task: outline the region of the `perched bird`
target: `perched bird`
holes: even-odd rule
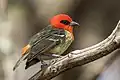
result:
[[[26,69],[35,64],[41,61],[42,65],[45,65],[44,60],[51,60],[51,56],[53,58],[60,56],[62,55],[60,54],[63,54],[74,40],[73,29],[74,26],[79,26],[79,24],[73,21],[72,20],[68,15],[64,14],[60,14],[55,16],[50,20],[50,25],[49,25],[33,36],[30,40],[27,46],[25,46],[22,50],[22,55],[21,57],[17,62],[13,69],[14,70],[18,67],[21,62],[27,59],[26,65],[25,68]]]

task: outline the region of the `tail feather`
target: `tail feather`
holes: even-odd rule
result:
[[[36,58],[35,58],[29,62],[26,62],[26,64],[25,69],[26,69],[35,64],[39,62],[40,60]]]
[[[27,59],[28,55],[27,54],[23,56],[21,56],[21,57],[16,63],[14,67],[13,68],[13,72],[20,64],[20,63],[26,59]]]

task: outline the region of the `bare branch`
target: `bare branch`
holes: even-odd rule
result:
[[[29,79],[30,80],[48,80],[53,78],[54,77],[67,70],[75,67],[78,66],[85,65],[83,64],[89,63],[93,61],[109,54],[114,51],[120,47],[120,21],[119,21],[116,27],[113,31],[111,35],[107,38],[101,42],[95,45],[81,50],[77,50],[73,51],[70,53],[60,58],[54,60],[54,62],[52,62],[52,63],[48,68],[44,70],[44,72],[39,71],[39,72]]]

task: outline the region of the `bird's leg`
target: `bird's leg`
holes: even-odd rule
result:
[[[52,56],[56,58],[60,58],[61,56],[57,54],[52,54]]]
[[[41,64],[41,69],[45,69],[48,65],[41,57],[41,56],[40,54],[37,58],[40,60]]]
[[[42,54],[46,57],[43,59],[47,60],[48,58],[48,60],[58,58],[62,57],[60,55],[56,54],[48,53],[50,54]]]
[[[52,62],[52,65],[55,61],[56,63],[56,58],[60,58],[62,56],[55,54],[43,54],[38,57],[41,62],[42,66],[41,64],[41,68],[45,68],[48,67]]]
[[[49,66],[48,65],[45,61],[41,60],[41,65],[42,63],[41,68],[41,69],[45,69]]]

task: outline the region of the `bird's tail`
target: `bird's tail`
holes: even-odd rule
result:
[[[28,56],[28,54],[27,54],[23,56],[21,56],[21,57],[16,63],[14,67],[13,66],[13,71],[19,66],[21,62],[25,60]]]

